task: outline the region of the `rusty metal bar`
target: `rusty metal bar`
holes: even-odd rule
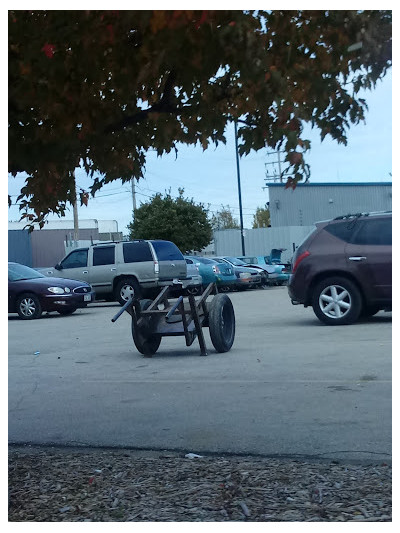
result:
[[[198,308],[197,308],[195,299],[193,295],[189,295],[188,300],[189,298],[189,303],[192,311],[193,319],[195,326],[199,342],[201,355],[206,357],[208,354],[203,333],[199,318],[198,312]]]

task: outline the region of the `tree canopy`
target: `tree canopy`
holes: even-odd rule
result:
[[[205,150],[210,143],[224,142],[227,122],[236,120],[238,124],[239,150],[241,155],[267,146],[285,150],[289,187],[308,175],[309,170],[303,155],[311,143],[302,137],[304,123],[308,123],[319,130],[323,139],[327,135],[345,144],[347,128],[365,119],[366,103],[359,95],[359,90],[372,88],[391,66],[391,11],[221,11],[11,11],[9,15],[9,173],[26,172],[28,177],[18,200],[21,210],[34,210],[33,220],[40,222],[47,213],[64,214],[66,203],[75,201],[74,169],[82,165],[94,181],[89,192],[93,194],[104,184],[119,179],[126,181],[143,176],[147,150],[154,149],[161,155],[176,149],[179,143],[200,144]],[[83,193],[80,201],[88,202]]]
[[[269,227],[271,223],[270,218],[270,210],[267,208],[257,207],[256,212],[254,215],[253,220],[253,229],[258,228],[262,228]]]
[[[128,225],[131,239],[161,239],[173,241],[184,254],[193,251],[200,251],[212,241],[212,230],[208,215],[208,209],[202,204],[196,204],[193,199],[185,198],[183,189],[179,189],[179,196],[174,199],[168,191],[163,196],[159,192],[153,196],[150,201],[143,204],[135,210],[133,222]]]
[[[211,218],[211,223],[213,230],[238,229],[240,229],[240,226],[237,220],[233,215],[230,206],[224,206],[222,205],[220,210],[213,214]]]

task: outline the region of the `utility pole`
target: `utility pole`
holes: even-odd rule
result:
[[[135,182],[135,178],[132,178],[131,181],[132,196],[133,210],[133,220],[135,216],[136,206],[136,199]]]
[[[76,248],[78,243],[79,237],[79,232],[78,211],[77,201],[76,184],[76,180],[75,171],[74,173],[74,187],[73,194],[74,200],[73,205],[73,209],[74,231],[74,244]]]
[[[240,221],[241,240],[242,252],[242,256],[245,256],[244,229],[243,231],[243,219],[242,206],[241,193],[240,174],[239,159],[238,146],[237,123],[236,119],[234,122],[235,140],[236,161],[237,167],[238,190],[239,201]]]

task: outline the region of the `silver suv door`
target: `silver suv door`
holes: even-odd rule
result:
[[[97,294],[110,294],[113,290],[113,280],[116,274],[115,245],[106,244],[108,245],[96,245],[92,247],[92,265],[89,270],[89,282]]]
[[[71,251],[57,266],[61,267],[42,272],[48,276],[52,276],[84,281],[89,283],[88,254],[88,248],[82,248]]]
[[[182,254],[176,245],[170,241],[158,240],[150,241],[154,249],[159,265],[159,282],[170,282],[174,280],[182,279],[187,277],[187,264]]]

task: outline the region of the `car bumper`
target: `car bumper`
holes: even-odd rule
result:
[[[182,283],[182,288],[185,289],[189,287],[197,287],[201,286],[203,281],[201,276],[199,275],[195,275],[188,279],[180,280],[181,285]]]
[[[246,287],[257,286],[261,284],[261,277],[259,276],[253,276],[250,278],[237,278],[236,281],[236,286],[242,287]]]
[[[58,295],[54,294],[44,296],[41,300],[41,304],[44,311],[56,311],[60,309],[78,308],[82,308],[87,306],[87,305],[95,300],[95,294],[92,290],[92,292],[83,294],[75,294],[71,293]]]

